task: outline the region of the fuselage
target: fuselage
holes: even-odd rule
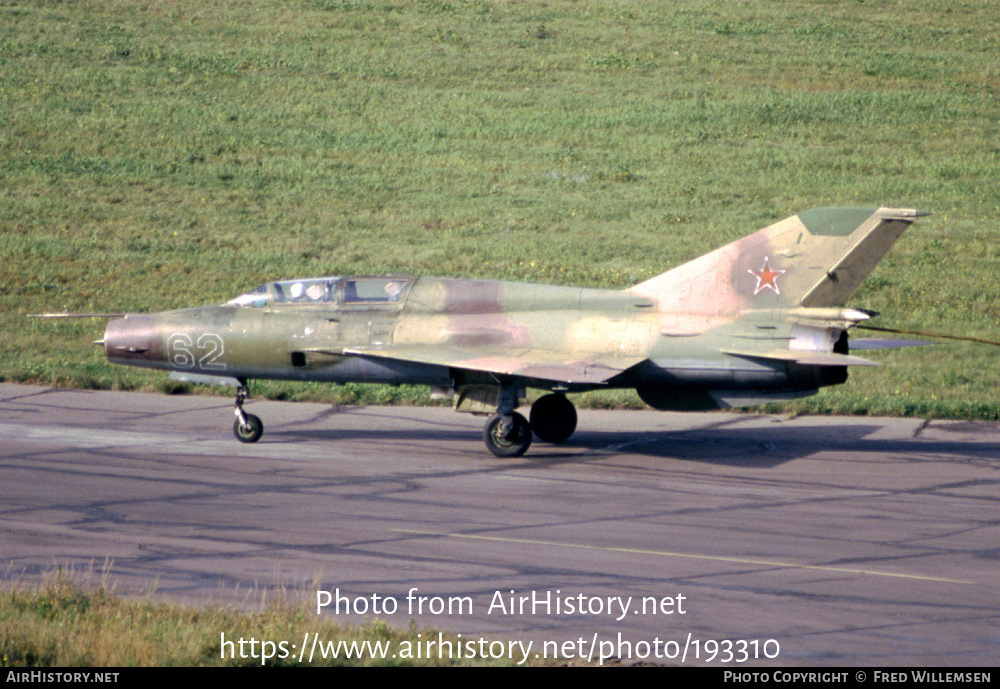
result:
[[[491,415],[483,429],[485,444],[496,457],[521,456],[535,437],[554,444],[570,438],[576,426],[576,412],[565,394],[600,388],[634,388],[642,399],[656,409],[691,410],[749,406],[806,395],[846,380],[848,367],[874,364],[849,353],[847,331],[873,315],[845,305],[900,235],[923,213],[910,208],[819,208],[794,215],[622,291],[401,275],[287,280],[265,284],[222,305],[115,319],[108,324],[103,345],[112,363],[178,371],[204,383],[224,378],[237,383],[235,434],[242,442],[256,442],[263,432],[262,420],[242,410],[250,379],[429,384],[453,396],[456,410]],[[528,420],[516,411],[529,387],[549,391],[532,402]]]
[[[607,386],[635,388],[656,408],[708,408],[719,404],[707,396],[709,390],[793,394],[844,381],[846,368],[812,366],[724,353],[734,345],[800,342],[817,351],[834,351],[839,333],[833,328],[805,328],[779,310],[755,311],[735,317],[698,319],[686,313],[681,331],[675,314],[660,312],[651,301],[626,291],[469,280],[385,276],[354,278],[316,278],[270,283],[222,305],[127,317],[109,322],[103,342],[109,360],[113,363],[240,379],[269,379],[428,385],[451,389],[484,381],[485,362],[499,357],[542,356],[554,362],[601,361],[622,362],[619,373],[602,382],[551,380],[542,375],[522,380],[525,386],[571,392]]]

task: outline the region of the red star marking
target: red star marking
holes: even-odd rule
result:
[[[754,276],[757,280],[757,284],[754,293],[755,296],[765,289],[770,289],[780,296],[780,291],[777,285],[777,278],[788,271],[782,270],[772,270],[769,265],[769,259],[765,257],[762,269],[759,271],[748,270],[747,272]]]

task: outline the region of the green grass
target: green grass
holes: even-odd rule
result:
[[[910,230],[853,301],[883,314],[881,325],[966,334],[1000,341],[1000,226],[1000,18],[993,3],[968,0],[754,2],[549,0],[545,4],[478,0],[433,1],[143,2],[138,1],[0,3],[0,379],[130,389],[163,387],[162,374],[112,369],[88,343],[102,334],[99,322],[28,322],[25,314],[56,310],[150,311],[223,301],[263,281],[299,275],[404,272],[623,288],[802,209],[833,205],[894,205],[931,210],[932,218]],[[891,367],[855,372],[850,384],[788,409],[860,413],[904,413],[993,418],[999,409],[996,380],[979,372],[995,368],[995,350],[950,343],[925,350],[879,354]],[[328,392],[267,384],[264,394],[361,402],[387,393],[361,388]],[[595,397],[592,404],[639,404],[633,395]],[[385,401],[414,401],[424,393],[406,390]]]

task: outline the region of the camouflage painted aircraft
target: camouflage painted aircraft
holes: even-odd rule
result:
[[[145,315],[127,315],[109,322],[102,342],[111,363],[176,371],[199,383],[225,378],[237,386],[234,433],[241,442],[256,442],[264,432],[261,419],[243,410],[249,379],[426,384],[454,397],[455,410],[490,415],[482,434],[489,450],[502,458],[525,454],[535,435],[541,441],[560,444],[574,433],[578,416],[566,393],[609,388],[635,388],[643,401],[660,410],[702,410],[748,406],[814,394],[820,387],[845,383],[848,367],[873,364],[849,353],[847,330],[875,315],[844,305],[905,229],[924,213],[907,209],[823,208],[800,213],[624,291],[401,275],[297,279],[267,283],[222,305]],[[528,420],[516,411],[529,388],[547,391],[531,405]]]

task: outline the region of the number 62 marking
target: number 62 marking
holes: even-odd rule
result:
[[[194,342],[191,336],[184,334],[173,334],[167,340],[167,357],[170,364],[175,368],[186,370],[196,368],[208,371],[221,371],[226,370],[226,364],[218,361],[225,353],[224,339],[216,334],[203,334]]]

